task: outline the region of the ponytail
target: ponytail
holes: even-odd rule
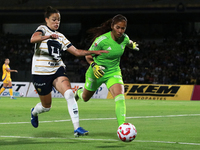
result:
[[[48,18],[52,15],[50,14],[56,13],[60,13],[58,10],[50,6],[49,6],[47,7],[46,7],[44,15],[45,18]]]
[[[113,26],[117,23],[123,21],[127,22],[127,21],[126,17],[120,14],[119,14],[115,16],[111,19],[110,19],[105,22],[100,25],[102,26],[92,28],[87,31],[87,32],[89,35],[89,37],[88,37],[92,43],[97,37],[98,37],[103,34],[107,32],[112,30],[111,27],[112,26]]]
[[[89,40],[90,38],[92,43],[96,38],[105,33],[109,31],[111,31],[111,27],[112,19],[110,19],[100,25],[99,27],[95,27],[88,30],[87,32],[89,35]]]

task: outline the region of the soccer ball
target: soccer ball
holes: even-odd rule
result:
[[[23,97],[25,95],[22,93],[20,93],[20,97]]]
[[[137,131],[135,127],[135,126],[130,123],[125,123],[121,124],[118,128],[117,132],[118,138],[124,142],[129,142],[135,139],[136,135],[137,135]]]

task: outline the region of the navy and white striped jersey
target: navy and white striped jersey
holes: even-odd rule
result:
[[[42,32],[42,36],[47,36],[49,35],[56,34],[60,37],[57,39],[48,39],[43,41],[39,43],[35,43],[34,53],[32,61],[32,74],[39,75],[50,75],[55,73],[60,66],[65,66],[61,58],[61,51],[65,51],[66,50],[71,46],[72,46],[71,42],[67,39],[66,38],[63,34],[56,31],[51,30],[50,28],[44,25],[40,25],[36,30],[35,32]]]

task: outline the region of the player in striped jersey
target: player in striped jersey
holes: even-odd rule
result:
[[[81,99],[86,102],[92,97],[94,93],[102,83],[105,83],[112,95],[115,100],[115,111],[118,122],[118,125],[125,123],[126,109],[124,93],[124,85],[121,73],[120,64],[120,59],[124,51],[126,46],[134,50],[139,50],[136,43],[129,39],[128,35],[124,33],[126,29],[127,25],[127,18],[121,15],[116,15],[111,19],[103,23],[101,27],[94,28],[89,30],[93,35],[93,43],[90,48],[90,50],[97,50],[101,49],[110,51],[108,54],[103,54],[99,56],[90,55],[85,57],[87,61],[90,65],[86,73],[86,79],[84,89],[81,87],[76,91],[75,96],[76,100]]]
[[[52,99],[51,95],[52,87],[53,86],[64,96],[67,102],[68,106],[68,110],[71,117],[74,128],[74,134],[76,138],[80,135],[87,135],[88,131],[84,130],[83,128],[79,126],[79,118],[77,102],[75,100],[73,91],[72,91],[70,82],[67,76],[66,67],[61,58],[61,51],[67,51],[76,56],[84,56],[92,54],[99,55],[102,53],[106,53],[109,51],[102,51],[104,50],[96,51],[90,51],[82,50],[75,48],[69,40],[61,33],[57,32],[58,27],[59,28],[61,16],[58,10],[49,6],[46,10],[45,15],[45,19],[46,25],[40,25],[33,34],[31,38],[31,43],[35,43],[35,48],[33,57],[32,62],[32,66],[33,84],[35,88],[39,95],[41,102],[37,104],[34,108],[31,109],[31,122],[34,127],[37,128],[39,123],[38,120],[38,114],[49,111],[51,107]]]
[[[0,90],[0,95],[5,89],[9,89],[10,97],[10,99],[15,99],[17,98],[13,97],[12,82],[10,73],[13,72],[19,72],[16,70],[11,70],[9,66],[10,61],[7,57],[5,60],[5,62],[2,67],[3,73],[2,78],[3,82],[3,86]]]

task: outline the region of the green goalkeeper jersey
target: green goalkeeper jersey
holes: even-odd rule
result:
[[[96,56],[98,55],[92,55],[95,63],[98,65],[105,67],[105,71],[104,69],[105,74],[108,73],[119,71],[121,71],[120,68],[120,61],[121,57],[124,52],[124,50],[127,44],[129,44],[129,37],[125,34],[122,35],[118,41],[114,41],[111,36],[111,31],[110,31],[96,38],[92,45],[91,46],[89,50],[106,50],[110,52],[108,53],[101,53],[103,54]]]

